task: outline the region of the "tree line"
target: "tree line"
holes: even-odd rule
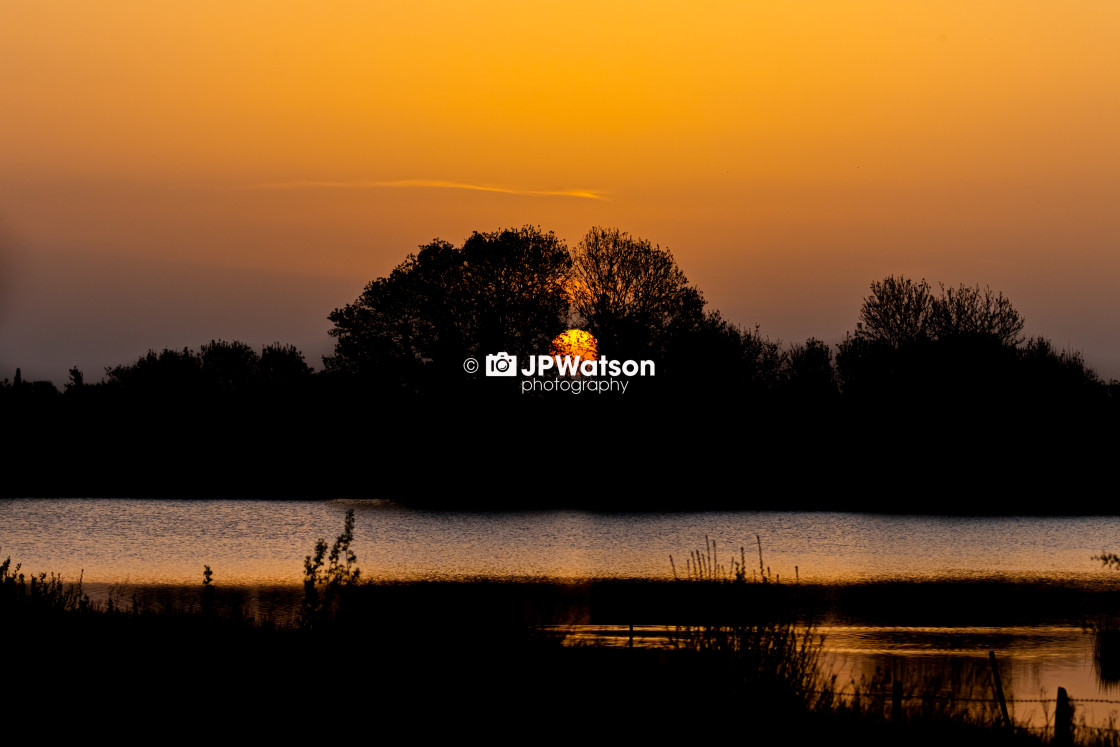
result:
[[[437,239],[410,255],[387,276],[371,281],[356,300],[330,312],[335,351],[324,358],[319,378],[341,383],[349,379],[388,388],[394,394],[419,393],[465,382],[462,361],[501,351],[520,356],[546,353],[552,339],[568,328],[586,329],[596,336],[600,352],[615,359],[656,359],[666,379],[685,382],[696,369],[757,391],[866,395],[886,386],[893,391],[910,386],[936,390],[935,380],[961,395],[969,385],[1013,384],[1018,373],[1033,370],[1032,386],[1109,390],[1077,353],[1056,350],[1045,338],[1025,339],[1023,318],[1003,293],[964,285],[933,290],[928,281],[892,276],[873,282],[859,310],[856,326],[834,349],[816,337],[785,347],[754,329],[734,325],[708,307],[701,290],[690,284],[669,250],[615,229],[593,227],[572,251],[554,233],[528,227],[473,234],[459,247]],[[275,342],[258,352],[240,341],[211,340],[198,350],[150,350],[134,363],[107,368],[99,387],[113,392],[233,394],[305,386],[313,371],[296,347]],[[20,391],[48,396],[57,390],[50,383],[20,381],[0,383],[8,398]],[[64,390],[67,395],[89,390],[83,372],[74,368]]]
[[[542,423],[581,452],[596,443],[621,443],[645,459],[669,464],[672,474],[637,473],[616,458],[582,467],[584,481],[625,485],[644,480],[663,492],[688,491],[696,464],[710,471],[735,471],[746,461],[756,470],[751,485],[780,483],[782,470],[844,471],[873,453],[884,476],[913,478],[934,463],[952,470],[979,469],[986,486],[998,476],[988,468],[1035,456],[1086,463],[1105,442],[1092,434],[1115,431],[1118,384],[1101,380],[1076,353],[1056,350],[1045,338],[1025,338],[1023,317],[1003,293],[977,286],[944,287],[896,275],[873,281],[858,311],[856,327],[835,347],[815,338],[785,346],[754,329],[732,324],[708,305],[667,249],[613,228],[594,228],[571,250],[554,233],[528,226],[471,235],[460,247],[438,239],[409,255],[388,275],[369,282],[357,299],[330,312],[335,348],[315,373],[297,348],[278,343],[256,350],[243,343],[213,340],[195,350],[152,350],[133,363],[107,368],[101,381],[92,384],[75,368],[61,393],[49,382],[2,381],[0,397],[15,436],[56,443],[60,434],[84,470],[64,477],[62,492],[81,489],[83,475],[111,486],[136,483],[109,468],[122,450],[139,456],[132,466],[151,491],[169,494],[274,490],[358,493],[421,481],[420,493],[437,490],[430,464],[445,465],[445,482],[496,461],[498,473],[529,483],[556,456]],[[519,356],[545,354],[556,335],[575,327],[596,336],[600,356],[657,361],[657,377],[637,383],[623,395],[521,395],[514,380],[464,370],[464,360],[501,352]],[[215,482],[190,469],[207,463],[264,465]],[[377,457],[397,466],[370,483],[369,462]],[[735,506],[770,501],[753,494],[730,499]],[[75,441],[94,424],[102,435]],[[293,464],[307,464],[307,471],[295,476]],[[23,483],[37,490],[34,474]]]

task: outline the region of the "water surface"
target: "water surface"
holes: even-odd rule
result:
[[[825,582],[993,577],[1060,580],[1111,578],[1090,556],[1120,549],[1120,517],[1024,517],[974,518],[870,515],[837,513],[715,512],[656,514],[596,514],[584,512],[464,513],[410,510],[387,501],[320,501],[77,499],[0,499],[0,557],[10,556],[30,571],[53,571],[73,579],[84,571],[87,582],[192,583],[200,581],[203,563],[211,566],[218,581],[247,584],[299,582],[304,559],[320,537],[331,541],[341,530],[346,509],[356,510],[355,549],[364,577],[382,579],[444,579],[477,577],[576,579],[673,577],[670,556],[683,576],[688,553],[705,547],[705,536],[716,542],[718,562],[726,566],[744,550],[748,568],[758,569],[757,535],[762,540],[763,566],[780,579]]]

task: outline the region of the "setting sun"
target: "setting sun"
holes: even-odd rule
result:
[[[569,356],[573,358],[579,357],[583,361],[595,361],[598,356],[598,344],[596,338],[587,331],[575,329],[571,329],[562,333],[553,340],[550,345],[549,355],[557,357]]]

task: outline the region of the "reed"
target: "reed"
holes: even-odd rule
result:
[[[698,624],[676,626],[670,641],[676,650],[694,652],[710,670],[710,677],[719,682],[718,687],[740,698],[761,699],[770,706],[784,710],[810,707],[815,704],[822,689],[819,662],[824,639],[816,633],[812,623],[798,624],[785,602],[776,596],[781,590],[765,563],[760,536],[756,535],[758,570],[748,569],[745,547],[741,546],[724,562],[720,562],[717,543],[706,535],[704,549],[691,552],[686,560],[684,580],[677,575],[675,561],[670,557],[675,579],[720,586],[711,589],[719,597],[712,606],[692,612],[708,619]],[[748,591],[748,584],[756,589]]]
[[[0,605],[7,610],[41,614],[87,613],[95,610],[96,606],[82,588],[82,577],[74,584],[65,584],[62,577],[53,573],[25,574],[20,563],[12,567],[10,555],[0,565]]]
[[[732,552],[726,564],[719,562],[717,542],[705,535],[705,549],[691,551],[686,558],[684,580],[695,581],[746,583],[748,580],[761,583],[780,583],[780,575],[773,575],[770,568],[764,562],[760,535],[755,535],[759,560],[759,567],[757,571],[751,570],[749,580],[747,573],[747,564],[744,547],[740,545],[738,557]],[[670,555],[670,563],[674,578],[681,581],[674,557]],[[795,576],[799,577],[799,571],[795,568]]]

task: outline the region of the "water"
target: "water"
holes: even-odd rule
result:
[[[998,718],[989,653],[995,652],[1010,716],[1018,724],[1042,731],[1052,725],[1058,687],[1064,687],[1075,706],[1075,720],[1097,728],[1120,722],[1120,687],[1114,682],[1102,682],[1093,664],[1094,636],[1088,629],[1069,625],[932,627],[824,624],[813,627],[813,635],[823,637],[820,665],[825,681],[835,675],[833,690],[840,698],[851,698],[858,688],[861,698],[888,714],[891,701],[891,682],[896,678],[907,684],[903,700],[904,709],[911,714],[921,713],[925,706],[922,695],[931,691],[940,697],[936,704],[953,712],[969,711],[975,718],[993,720]],[[670,647],[676,630],[670,626],[569,625],[553,627],[568,634],[571,645],[591,643],[611,646]]]
[[[972,712],[995,716],[989,650],[996,654],[1011,716],[1018,723],[1040,728],[1052,723],[1058,687],[1064,687],[1076,706],[1076,716],[1088,725],[1103,726],[1115,720],[1120,710],[1120,693],[1114,683],[1101,682],[1093,665],[1093,634],[1082,627],[1067,625],[1044,625],[1040,626],[934,627],[822,626],[820,632],[827,637],[821,668],[836,675],[839,683],[858,682],[866,686],[888,674],[913,683],[941,682],[941,692],[969,702]],[[913,709],[922,707],[915,699],[906,704]],[[868,688],[886,692],[888,687]]]
[[[784,582],[841,583],[991,578],[1066,583],[1117,585],[1120,573],[1103,569],[1091,556],[1120,549],[1120,517],[1000,518],[904,517],[830,513],[718,512],[662,514],[597,514],[563,511],[488,514],[416,511],[384,501],[201,501],[81,499],[0,499],[0,558],[10,556],[29,572],[54,571],[73,581],[82,573],[87,584],[201,584],[203,564],[210,565],[219,584],[263,585],[300,583],[303,560],[320,537],[331,541],[341,530],[346,510],[356,510],[354,549],[366,579],[459,579],[479,577],[564,579],[627,578],[673,578],[670,556],[683,576],[689,552],[705,548],[705,536],[715,541],[717,561],[724,566],[743,556],[752,572],[759,567],[758,536],[761,540],[763,566]],[[843,681],[873,680],[877,672],[907,673],[918,678],[973,671],[957,685],[966,690],[983,678],[989,649],[1006,662],[1006,676],[1017,718],[1042,726],[1054,705],[1027,701],[1054,697],[1059,685],[1067,688],[1089,723],[1104,724],[1120,704],[1086,702],[1089,698],[1120,699],[1120,694],[1095,673],[1092,634],[1072,620],[1065,624],[972,627],[874,626],[834,620],[820,630],[826,634],[825,665]]]
[[[1120,517],[984,518],[889,516],[831,513],[727,512],[659,514],[596,514],[563,511],[488,514],[414,511],[383,501],[211,501],[92,499],[0,499],[0,557],[9,555],[30,571],[54,571],[74,580],[83,571],[88,582],[199,583],[203,564],[211,565],[217,581],[242,584],[293,583],[301,580],[303,560],[320,537],[330,541],[340,532],[347,508],[356,512],[354,549],[367,579],[439,579],[479,577],[575,579],[602,578],[672,578],[671,555],[682,576],[689,552],[704,548],[706,535],[716,542],[719,562],[726,566],[744,547],[748,569],[758,567],[756,536],[761,537],[764,565],[783,580],[826,582],[994,577],[1013,579],[1110,580],[1118,577],[1090,558],[1103,551],[1120,549]]]

